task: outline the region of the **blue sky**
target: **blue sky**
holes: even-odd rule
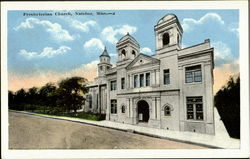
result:
[[[107,10],[102,12],[111,13],[115,13],[115,15],[96,15],[96,10],[82,11],[77,11],[73,10],[69,11],[24,11],[8,11],[8,65],[9,89],[14,90],[36,86],[38,87],[48,82],[55,82],[63,78],[76,75],[87,77],[91,82],[96,74],[96,65],[105,45],[112,58],[112,63],[116,63],[116,50],[115,46],[117,41],[128,32],[139,42],[142,52],[149,55],[155,54],[155,40],[154,27],[160,18],[171,12],[177,16],[184,30],[182,41],[183,48],[201,43],[206,39],[210,39],[211,44],[215,49],[215,82],[216,88],[222,85],[221,81],[225,81],[229,75],[237,74],[239,70],[239,14],[238,10],[114,10]],[[23,13],[52,13],[53,16],[23,16]],[[73,16],[55,16],[55,12],[70,12]],[[88,12],[94,15],[75,15],[75,12]]]

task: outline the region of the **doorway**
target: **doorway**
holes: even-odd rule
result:
[[[139,120],[137,121],[142,122],[148,122],[149,118],[149,107],[148,103],[144,100],[140,100],[137,104],[138,110],[138,116]]]

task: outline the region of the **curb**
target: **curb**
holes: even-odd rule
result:
[[[23,112],[12,110],[10,110],[10,112],[24,114],[32,116],[45,118],[50,119],[62,120],[77,123],[84,124],[101,127],[104,128],[112,129],[120,131],[132,133],[136,134],[143,135],[156,138],[169,140],[171,141],[175,141],[183,143],[191,144],[199,146],[201,146],[214,149],[223,149],[223,148],[211,145],[189,141],[178,139],[168,137],[164,137],[162,136],[149,133],[142,132],[132,129],[125,129],[114,127],[107,126],[101,125],[96,124],[83,121],[77,121],[73,119],[77,119],[82,120],[79,118],[75,118],[69,119],[58,116],[59,117],[50,116],[48,115],[38,114],[30,112]]]

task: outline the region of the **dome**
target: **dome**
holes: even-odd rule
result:
[[[136,38],[134,38],[128,33],[120,39],[117,43],[118,44],[123,42],[127,40],[131,40],[132,41],[139,46],[139,43],[134,39]]]
[[[106,49],[106,45],[105,48],[103,52],[100,56],[105,56],[110,57]]]
[[[159,20],[157,24],[160,24],[175,18],[178,20],[177,16],[174,14],[168,14],[166,15]]]

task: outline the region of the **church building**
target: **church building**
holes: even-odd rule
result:
[[[156,50],[154,55],[150,56],[140,53],[140,45],[129,33],[123,37],[117,42],[116,47],[118,58],[115,68],[110,62],[110,57],[106,48],[100,56],[100,62],[98,65],[98,76],[93,83],[88,85],[89,91],[86,97],[85,111],[106,114],[106,120],[116,122],[162,129],[178,131],[188,131],[209,134],[214,134],[214,119],[213,86],[214,50],[210,46],[210,41],[206,40],[199,44],[181,49],[183,30],[176,15],[172,14],[168,14],[160,19],[154,27],[155,34]]]

